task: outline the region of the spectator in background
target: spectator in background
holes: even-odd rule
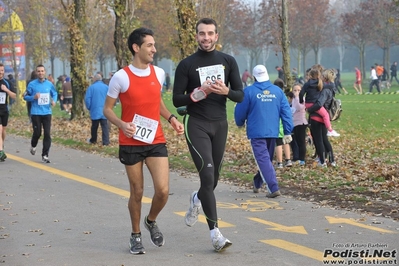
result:
[[[272,163],[276,140],[279,134],[279,126],[282,120],[284,134],[283,143],[288,144],[292,139],[291,135],[293,127],[291,111],[286,97],[284,93],[278,86],[274,85],[270,82],[267,70],[264,65],[256,65],[253,70],[253,75],[255,79],[255,83],[244,90],[244,100],[236,105],[234,113],[235,121],[236,125],[240,127],[246,126],[247,136],[251,143],[252,151],[258,167],[258,172],[254,177],[254,192],[257,193],[263,184],[266,184],[268,191],[265,197],[274,198],[281,195],[279,188],[275,170]]]
[[[279,134],[277,139],[276,140],[276,148],[275,146],[276,159],[277,163],[276,164],[277,168],[290,167],[292,166],[290,144],[288,143],[283,143],[284,132],[283,125],[281,120],[280,118],[279,129]],[[283,80],[278,78],[274,81],[274,85],[278,86],[284,93],[286,85],[285,84]],[[283,164],[283,152],[284,154],[285,160]]]
[[[383,66],[378,64],[378,63],[373,64],[375,65],[375,69],[378,80],[381,82],[383,73]]]
[[[58,94],[57,97],[60,104],[60,110],[63,111],[64,109],[64,107],[61,99],[62,93],[62,84],[64,83],[65,79],[66,76],[65,76],[62,75],[57,78],[57,81],[55,85],[57,93]]]
[[[356,79],[354,83],[354,88],[358,94],[362,94],[362,84],[361,86],[362,80],[362,76],[361,71],[357,68],[359,67],[355,67],[355,71]]]
[[[241,78],[244,85],[244,88],[248,86],[248,79],[252,79],[252,77],[248,70],[246,68],[242,76],[242,78]]]
[[[297,69],[295,67],[293,68],[292,69],[291,74],[294,81],[294,82],[298,82],[298,77],[299,77]]]
[[[163,85],[163,89],[162,91],[164,92],[169,91],[170,85],[170,77],[169,73],[166,73],[165,80]]]
[[[53,77],[52,74],[48,74],[47,79],[49,81],[54,85],[55,85],[55,82]]]
[[[63,104],[64,110],[70,115],[71,115],[72,105],[73,94],[72,90],[71,81],[70,77],[66,77],[64,82],[62,85],[62,93],[61,97]]]
[[[308,126],[308,122],[306,116],[306,109],[305,105],[300,103],[299,98],[299,94],[302,88],[302,84],[294,84],[292,91],[293,95],[292,102],[292,109],[294,129],[293,130],[293,138],[297,144],[298,150],[298,165],[305,165],[306,149],[306,130]]]
[[[108,86],[103,82],[101,74],[95,74],[93,84],[89,86],[86,92],[85,97],[85,104],[90,113],[90,117],[92,121],[91,132],[91,137],[88,141],[89,143],[94,144],[97,142],[97,133],[99,125],[101,125],[102,135],[102,143],[104,146],[109,145],[109,133],[108,122],[106,118],[103,113],[104,104],[108,90]]]
[[[312,68],[309,73],[309,79],[304,85],[299,94],[299,99],[300,103],[303,103],[303,98],[305,95],[305,105],[307,109],[317,102],[321,94],[324,85],[321,74],[319,69],[324,70],[321,68]],[[334,130],[333,130],[330,119],[329,114],[326,109],[321,104],[321,108],[316,109],[317,114],[321,116],[326,127],[328,131],[327,136],[339,137],[341,135]],[[335,79],[335,74],[334,77]]]
[[[344,91],[345,94],[348,94],[347,90],[342,86],[341,81],[340,74],[341,76],[340,71],[340,69],[336,69],[336,73],[335,80],[334,79],[335,86],[339,93],[341,93],[340,88]]]
[[[381,86],[383,86],[389,89],[390,88],[390,84],[388,80],[389,80],[389,74],[385,67],[381,65],[382,69],[383,67],[383,72],[381,78]]]
[[[396,81],[399,85],[399,81],[397,77],[397,63],[396,61],[394,62],[393,63],[390,68],[391,73],[390,82],[392,86],[392,81],[394,77]]]
[[[298,152],[299,152],[297,143],[296,142],[294,138],[294,136],[292,140],[290,143],[290,145],[292,153],[292,161],[297,163],[298,161],[299,163],[299,156]],[[292,106],[292,102],[294,97],[294,95],[292,91],[290,91],[286,93],[286,94],[291,110],[292,115],[295,110]],[[291,135],[293,136],[293,134]]]
[[[277,70],[278,74],[278,78],[284,81],[285,81],[285,75],[282,67],[278,66],[276,66],[275,69]]]
[[[35,70],[31,72],[30,78],[31,79],[27,80],[26,85],[26,89],[23,96],[24,96],[24,98],[27,93],[27,89],[30,82],[36,79],[37,79],[37,74],[36,70]],[[29,120],[29,124],[30,123],[32,122],[31,117],[31,103],[32,102],[28,101],[26,103],[27,108],[27,112]]]
[[[376,70],[374,66],[371,66],[370,78],[371,80],[369,88],[369,92],[367,93],[371,93],[373,89],[374,86],[376,86],[376,88],[379,94],[381,92],[380,89],[380,81],[377,75],[377,74]]]
[[[318,163],[318,167],[327,167],[326,159],[326,155],[328,155],[331,166],[336,167],[336,163],[334,158],[332,146],[328,139],[328,135],[327,130],[328,127],[325,123],[325,119],[320,115],[324,112],[319,112],[320,109],[325,109],[330,106],[335,94],[335,89],[334,82],[336,73],[334,69],[323,70],[322,78],[323,82],[323,87],[319,96],[317,100],[314,104],[310,106],[306,105],[309,116],[313,141],[318,157],[319,162]]]

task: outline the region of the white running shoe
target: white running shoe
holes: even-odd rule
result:
[[[35,155],[36,151],[36,147],[31,147],[30,149],[30,153],[33,155]]]
[[[224,250],[232,245],[232,242],[230,241],[222,235],[218,228],[215,228],[215,233],[212,239],[212,244],[215,250],[215,251],[220,252]]]
[[[197,222],[199,213],[201,208],[201,204],[199,205],[195,205],[194,202],[194,198],[197,193],[197,191],[194,191],[190,196],[190,206],[188,211],[186,212],[185,217],[185,221],[186,225],[191,227],[192,226]]]
[[[327,136],[332,137],[338,137],[341,135],[334,130],[331,131],[328,131]]]

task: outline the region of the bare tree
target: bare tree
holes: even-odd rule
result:
[[[175,28],[175,21],[176,17],[170,14],[175,14],[175,10],[171,0],[148,0],[142,2],[140,6],[137,8],[136,15],[142,26],[152,29],[154,31],[156,43],[156,48],[157,52],[154,56],[154,64],[157,64],[159,59],[166,58],[170,59],[177,56],[178,50],[176,46],[172,45],[172,40],[177,40],[177,32]],[[153,16],[154,6],[157,6],[158,11],[156,16]]]
[[[390,63],[390,49],[392,45],[398,42],[398,36],[397,29],[399,25],[397,20],[396,20],[399,8],[395,4],[392,0],[382,0],[377,2],[369,0],[362,5],[367,5],[369,9],[374,9],[374,28],[376,35],[375,42],[383,51],[383,67],[389,69]]]
[[[292,84],[293,84],[293,80],[290,69],[290,52],[289,54],[290,49],[288,23],[288,11],[289,7],[288,0],[282,0],[282,10],[280,18],[282,31],[282,44],[283,62],[283,66],[285,77],[285,83],[287,86],[287,88],[291,88]]]
[[[370,23],[370,19],[374,12],[373,10],[359,9],[348,13],[342,14],[342,21],[341,32],[345,33],[344,37],[347,42],[357,48],[359,52],[359,67],[362,73],[363,77],[365,77],[365,51],[367,44],[373,40],[374,33],[369,27]]]

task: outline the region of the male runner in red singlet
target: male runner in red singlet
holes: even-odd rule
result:
[[[144,226],[150,232],[151,242],[156,246],[161,247],[164,243],[164,238],[157,225],[156,218],[167,202],[169,191],[169,168],[166,141],[161,127],[160,116],[166,119],[179,135],[184,133],[184,128],[174,115],[169,112],[161,98],[162,85],[165,79],[165,74],[164,70],[151,64],[156,51],[152,29],[140,28],[133,31],[128,38],[128,47],[134,57],[131,65],[125,67],[114,74],[110,82],[104,109],[104,114],[108,120],[119,128],[119,158],[121,163],[125,165],[130,185],[130,196],[128,206],[130,212],[132,231],[130,239],[130,253],[135,254],[144,254],[145,250],[143,246],[140,227],[141,205],[143,194],[143,165],[146,164],[151,174],[154,186],[154,195],[149,213],[144,219]],[[122,106],[121,118],[117,117],[113,110],[118,97]]]

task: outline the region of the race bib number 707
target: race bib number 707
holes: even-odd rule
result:
[[[136,127],[136,131],[134,135],[133,136],[134,139],[147,143],[151,144],[154,140],[156,133],[158,125],[158,121],[149,118],[136,114],[135,115],[132,122],[134,123]]]

